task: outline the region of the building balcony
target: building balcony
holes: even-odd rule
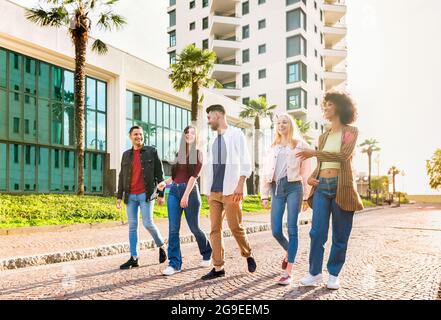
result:
[[[241,97],[241,90],[238,88],[223,88],[219,89],[213,89],[214,91],[215,92],[222,95],[235,99],[239,97]]]
[[[331,25],[331,26],[336,24],[345,16],[347,12],[347,8],[346,5],[338,4],[324,4],[323,7],[324,17],[324,21],[326,25]]]
[[[167,13],[171,13],[170,12],[176,9],[176,4],[172,5],[167,7]]]
[[[215,36],[213,41],[212,44],[213,49],[212,49],[220,60],[224,60],[236,55],[236,51],[240,49],[241,48],[240,43],[241,42],[236,41],[236,40],[235,36],[228,38],[219,38]]]
[[[237,26],[238,27],[240,27],[241,23],[240,22],[240,18],[238,18],[234,16],[228,16],[220,15],[215,13],[211,18],[211,24],[210,31],[211,29],[211,34],[217,35],[218,37],[222,37],[226,36],[230,34],[235,34]]]
[[[214,70],[212,76],[214,78],[220,82],[224,82],[232,77],[235,77],[235,75],[240,73],[241,71],[241,66],[234,64],[228,64],[216,63],[214,66]]]
[[[335,70],[329,69],[331,70],[326,70],[324,74],[324,79],[326,87],[326,90],[328,90],[339,85],[344,82],[347,81],[347,73],[343,70]]]
[[[341,49],[324,49],[323,54],[325,66],[325,70],[330,70],[334,68],[334,66],[335,66],[346,60],[347,56],[347,50]]]
[[[287,113],[294,115],[296,118],[306,116],[307,114],[307,109],[304,107],[299,107],[297,108],[289,109],[288,108]]]
[[[345,26],[341,25],[335,25],[333,26],[329,25],[325,25],[324,29],[323,30],[325,45],[327,47],[333,47],[345,38],[346,38],[347,33],[347,29]]]

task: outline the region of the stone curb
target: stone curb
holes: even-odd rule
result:
[[[115,255],[130,252],[129,243],[121,243],[117,244],[107,245],[94,248],[77,249],[68,251],[45,254],[41,254],[32,256],[12,257],[0,260],[0,270],[6,270],[23,268],[37,266],[87,259],[92,259],[97,257],[101,257]],[[271,225],[268,223],[246,227],[246,233],[250,234],[267,231],[271,230]],[[152,249],[156,246],[153,240],[144,241],[140,241],[140,250]],[[180,244],[186,244],[196,242],[194,235],[180,236]],[[232,233],[229,229],[223,231],[223,237],[232,237]],[[299,220],[300,225],[305,225],[310,223],[310,219]],[[167,238],[165,242],[167,243]]]
[[[128,242],[117,244],[107,245],[94,248],[77,249],[69,251],[18,257],[13,257],[2,259],[0,261],[0,270],[6,270],[23,268],[42,265],[59,263],[108,256],[126,253],[130,251]],[[267,223],[251,226],[246,228],[246,233],[250,234],[267,231],[271,230],[271,225]],[[156,246],[153,240],[142,240],[140,243],[140,250],[152,249]],[[181,245],[195,242],[196,240],[193,235],[180,236]],[[384,209],[384,207],[375,207],[366,209],[356,213],[359,214]],[[311,219],[303,219],[298,222],[301,225],[311,224]],[[223,233],[224,237],[231,237],[232,233],[231,230],[224,230]],[[288,226],[285,222],[284,227]]]

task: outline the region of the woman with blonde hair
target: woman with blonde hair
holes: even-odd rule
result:
[[[298,152],[308,149],[309,145],[304,141],[294,120],[289,114],[282,114],[277,117],[277,122],[275,138],[274,142],[265,159],[262,175],[261,192],[262,203],[265,208],[269,208],[269,196],[271,192],[271,227],[273,235],[286,252],[285,256],[282,262],[282,269],[285,271],[276,283],[283,285],[289,285],[292,281],[291,274],[297,251],[298,245],[298,217],[302,207],[302,200],[306,200],[309,193],[309,187],[307,183],[307,179],[311,173],[311,160],[299,160],[296,156]],[[288,239],[284,236],[282,225],[284,213],[287,206],[288,216]]]

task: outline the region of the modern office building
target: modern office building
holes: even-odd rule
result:
[[[17,193],[72,193],[76,191],[75,117],[73,95],[74,49],[66,29],[41,28],[25,19],[25,8],[6,0],[1,0],[0,7],[3,16],[12,23],[2,23],[0,29],[0,192]],[[85,181],[86,192],[90,194],[112,194],[115,190],[122,152],[130,146],[127,133],[132,124],[140,124],[150,133],[150,128],[156,129],[146,139],[148,144],[156,146],[164,164],[165,172],[169,173],[169,163],[176,151],[182,130],[190,123],[190,96],[186,93],[176,93],[171,86],[167,71],[116,48],[109,46],[109,52],[102,57],[88,50],[86,96],[86,142]],[[246,133],[250,123],[238,121],[239,103],[224,96],[209,91],[205,93],[204,106],[221,102],[230,114],[229,123],[242,127]],[[209,137],[206,125],[201,130],[201,137]]]
[[[175,61],[176,55],[187,45],[192,43],[201,48],[208,48],[216,52],[218,59],[212,76],[224,85],[217,91],[245,105],[249,100],[265,95],[269,104],[277,104],[279,112],[287,112],[311,124],[310,136],[315,139],[324,129],[320,106],[324,92],[333,88],[344,89],[346,84],[346,29],[345,22],[346,8],[344,0],[177,0],[169,0],[169,26],[167,31],[170,39],[168,51],[171,63]]]

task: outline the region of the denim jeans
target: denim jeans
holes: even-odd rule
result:
[[[182,266],[182,259],[180,247],[180,229],[182,213],[184,211],[189,228],[195,237],[203,260],[208,260],[211,258],[212,250],[211,246],[205,234],[199,227],[199,216],[201,204],[201,198],[197,184],[189,194],[188,207],[184,209],[179,205],[185,192],[187,185],[186,183],[179,184],[173,183],[170,190],[167,203],[169,224],[169,236],[168,249],[169,265],[175,269],[180,270]]]
[[[154,240],[156,245],[159,247],[163,245],[164,241],[157,227],[153,222],[153,215],[154,201],[146,202],[146,193],[135,195],[137,194],[130,194],[128,199],[127,208],[127,212],[129,228],[129,239],[131,256],[137,256],[138,250],[138,212],[140,208],[143,224],[145,228],[149,231]]]
[[[329,274],[334,276],[338,276],[345,262],[348,243],[352,227],[354,212],[344,211],[336,204],[336,195],[338,178],[319,178],[319,184],[313,196],[313,210],[312,225],[310,233],[311,243],[309,262],[309,273],[314,276],[322,273],[322,269],[325,243],[327,242],[330,216],[332,216],[332,244],[327,266]]]
[[[288,254],[288,263],[294,263],[298,247],[298,218],[301,208],[303,196],[303,188],[301,182],[288,182],[287,177],[278,180],[277,185],[273,183],[272,190],[271,223],[272,233],[274,237]],[[288,213],[288,233],[289,241],[283,233],[283,218],[286,206]]]

